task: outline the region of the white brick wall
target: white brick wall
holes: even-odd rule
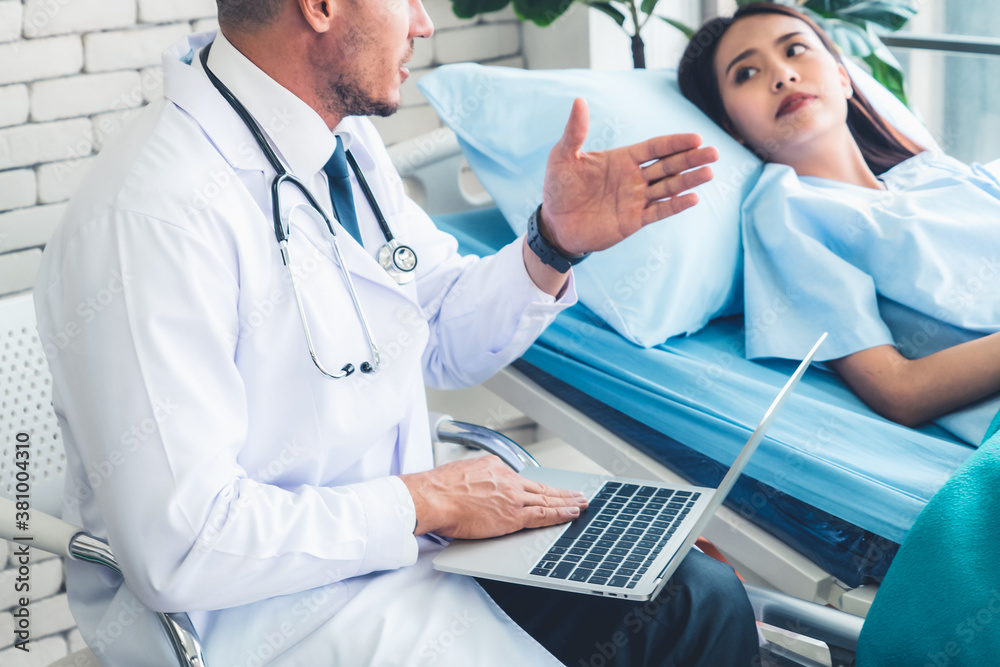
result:
[[[90,170],[94,157],[89,157],[76,160],[50,163],[39,166],[36,170],[37,180],[37,199],[39,203],[53,203],[68,200]]]
[[[459,62],[467,60],[480,60],[514,55],[520,51],[520,25],[512,23],[500,23],[479,25],[467,29],[444,32],[437,37],[435,43],[436,61],[441,64]]]
[[[19,0],[4,0],[0,2],[0,42],[7,42],[19,38],[21,33],[22,13],[23,6]]]
[[[22,124],[28,120],[29,104],[28,87],[22,83],[8,86],[0,87],[0,127]]]
[[[89,155],[92,150],[91,132],[92,126],[89,119],[83,118],[45,123],[31,123],[0,130],[0,170]],[[8,206],[0,205],[0,210],[6,210]]]
[[[46,121],[84,116],[112,110],[139,106],[143,101],[139,71],[129,70],[96,74],[86,74],[57,79],[52,79],[31,84],[31,121]]]
[[[162,50],[188,33],[217,28],[214,0],[0,0],[0,295],[22,290],[32,285],[40,248],[54,229],[66,201],[75,191],[107,137],[114,134],[136,114],[136,108],[162,96],[162,75],[159,63]],[[521,26],[510,8],[471,20],[454,17],[449,0],[426,0],[425,5],[437,29],[429,40],[417,40],[414,56],[409,64],[412,76],[402,88],[402,109],[393,117],[373,119],[385,142],[389,144],[441,127],[440,121],[415,86],[417,81],[439,64],[468,60],[522,67]]]
[[[91,31],[125,27],[134,24],[136,19],[136,8],[134,0],[26,0],[24,4],[23,17],[23,37],[32,38],[62,34],[79,34]]]
[[[216,16],[216,4],[214,0],[138,0],[140,21],[144,23],[158,23],[199,18],[212,17]]]
[[[0,45],[0,84],[31,81],[72,74],[80,71],[83,63],[83,54],[81,37],[74,35],[32,40],[21,39]]]
[[[4,201],[13,208],[32,206],[36,200],[36,191],[35,176],[31,169],[20,169],[0,172],[0,201]]]
[[[86,71],[95,72],[160,65],[162,51],[168,46],[191,32],[191,25],[185,22],[151,28],[93,33],[84,36],[85,66]]]

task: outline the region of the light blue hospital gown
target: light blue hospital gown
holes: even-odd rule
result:
[[[802,359],[823,330],[831,334],[816,358],[820,361],[839,358],[877,345],[893,344],[908,358],[919,358],[955,344],[1000,330],[1000,180],[979,165],[970,166],[930,150],[907,160],[880,176],[888,190],[875,190],[815,177],[798,177],[788,165],[768,164],[743,206],[743,241],[745,252],[746,341],[748,358],[771,357]],[[937,421],[961,438],[978,445],[1000,402],[992,399]]]

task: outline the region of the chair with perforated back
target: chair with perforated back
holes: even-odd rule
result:
[[[85,560],[102,565],[120,573],[117,562],[107,544],[81,529],[55,517],[61,515],[66,462],[60,431],[51,403],[51,377],[36,330],[33,304],[30,294],[0,299],[0,451],[0,538],[68,558]],[[186,614],[157,613],[158,618],[175,652],[178,664],[184,667],[204,667],[205,663],[197,636]],[[100,665],[90,649],[82,649],[56,662],[51,667]],[[20,513],[25,505],[18,506],[18,502],[27,503],[30,509],[27,517]]]

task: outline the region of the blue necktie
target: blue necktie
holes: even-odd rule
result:
[[[346,155],[341,138],[338,135],[336,149],[328,162],[324,165],[323,170],[327,173],[331,200],[335,215],[341,226],[345,229],[356,239],[359,244],[363,245],[356,215]]]

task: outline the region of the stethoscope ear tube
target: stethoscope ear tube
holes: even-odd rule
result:
[[[380,355],[341,252],[336,231],[331,220],[302,181],[286,170],[266,140],[260,128],[247,110],[231,91],[217,78],[208,65],[209,44],[201,51],[200,58],[204,70],[213,85],[239,116],[249,130],[276,174],[271,184],[272,211],[274,230],[283,262],[288,269],[296,302],[310,355],[317,369],[326,377],[338,379],[351,375],[356,368],[349,362],[337,373],[328,371],[320,362],[313,343],[296,277],[292,268],[288,251],[288,230],[282,220],[279,199],[279,188],[285,181],[294,185],[324,220],[331,234],[331,245],[372,353],[372,363],[364,362],[360,366],[362,373],[375,373],[381,365]],[[374,213],[386,242],[378,251],[378,262],[397,284],[403,285],[413,280],[417,263],[415,251],[395,239],[356,160],[350,151],[346,151],[346,157]]]

